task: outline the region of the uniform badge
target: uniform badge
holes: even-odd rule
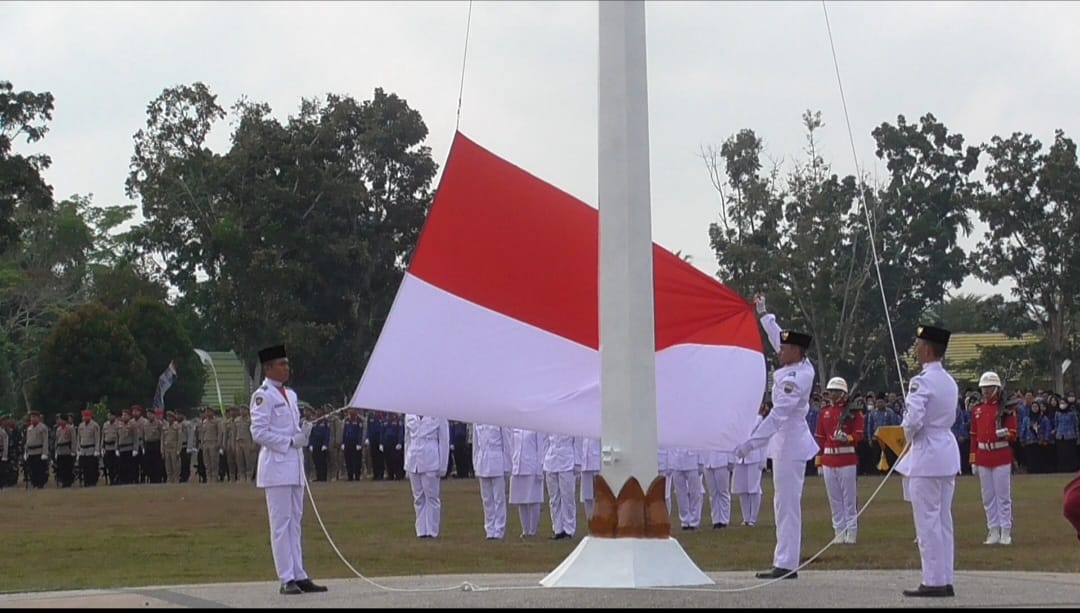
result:
[[[785,375],[788,377],[792,377],[792,378],[796,377],[796,373],[797,374],[794,370]]]
[[[794,388],[794,386],[790,383],[786,383],[784,386],[784,392],[789,394],[793,392]]]
[[[255,401],[256,406],[260,406],[261,405],[263,401],[263,397],[261,396],[256,396]]]
[[[912,381],[910,384],[909,389],[909,393],[913,393],[917,391],[919,388],[918,382]]]

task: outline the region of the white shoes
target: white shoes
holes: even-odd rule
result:
[[[999,544],[1004,545],[1011,545],[1012,541],[1011,536],[1011,528],[1000,528],[1000,535]]]
[[[988,535],[986,539],[983,543],[985,545],[995,545],[1001,543],[1001,535],[1002,537],[1001,529],[997,527],[990,527],[989,530]]]
[[[844,538],[844,543],[849,544],[856,544],[856,537],[857,529],[853,528],[849,528],[845,531]]]

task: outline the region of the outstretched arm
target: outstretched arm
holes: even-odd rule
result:
[[[759,294],[755,296],[754,302],[757,315],[760,323],[766,333],[770,343],[775,351],[779,352],[780,348],[780,343],[781,327],[777,324],[775,314],[767,313],[764,296]]]

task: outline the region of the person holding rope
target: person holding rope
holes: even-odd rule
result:
[[[265,380],[252,395],[250,406],[252,439],[262,447],[258,456],[256,486],[264,490],[267,503],[272,552],[276,571],[281,582],[279,594],[294,595],[311,592],[326,592],[327,588],[314,583],[303,568],[301,542],[301,523],[303,511],[305,479],[302,452],[308,441],[310,425],[301,426],[297,395],[293,390],[284,385],[290,375],[290,368],[284,344],[261,350],[258,354]]]
[[[916,589],[902,591],[905,597],[951,597],[955,595],[952,583],[954,571],[954,535],[951,509],[955,487],[955,478],[960,470],[959,446],[951,431],[955,418],[955,405],[959,393],[957,384],[941,363],[951,335],[946,329],[929,326],[918,326],[915,347],[916,358],[923,370],[910,381],[905,414],[901,425],[910,447],[896,465],[895,470],[906,477],[920,555],[923,581]]]
[[[797,578],[801,544],[801,502],[807,461],[814,458],[819,451],[806,419],[814,384],[815,368],[806,356],[806,352],[812,341],[812,336],[790,331],[781,331],[774,315],[767,313],[764,296],[755,296],[756,312],[773,348],[777,351],[780,367],[775,371],[771,397],[774,407],[751,434],[750,438],[735,449],[736,458],[746,458],[755,449],[769,444],[768,453],[772,460],[774,487],[774,506],[777,544],[774,552],[773,569],[755,574],[760,579]]]

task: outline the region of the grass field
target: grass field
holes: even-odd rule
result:
[[[274,580],[264,497],[253,485],[170,485],[0,491],[0,524],[3,536],[0,559],[0,591],[136,586],[223,581]],[[553,569],[576,545],[575,541],[549,541],[550,521],[544,511],[538,540],[519,540],[520,524],[512,507],[506,541],[486,541],[477,480],[444,480],[441,538],[423,541],[414,537],[411,498],[408,482],[315,483],[313,494],[334,540],[356,568],[370,576],[453,573],[545,572]],[[1080,548],[1060,509],[1066,475],[1016,475],[1013,481],[1014,545],[1007,547],[981,545],[986,531],[977,478],[959,477],[954,504],[957,569],[1076,572]],[[815,569],[917,569],[919,565],[910,508],[902,499],[899,479],[891,479],[861,519],[858,546],[833,546],[811,566]],[[774,540],[769,475],[758,526],[684,532],[676,528],[674,535],[704,571],[757,570],[770,566]],[[823,480],[808,477],[803,500],[803,557],[809,557],[829,541],[832,534]],[[308,504],[304,518],[305,567],[314,578],[351,576],[327,544]],[[860,505],[881,479],[859,478]],[[587,533],[580,505],[578,538]],[[732,520],[740,522],[737,502]]]

